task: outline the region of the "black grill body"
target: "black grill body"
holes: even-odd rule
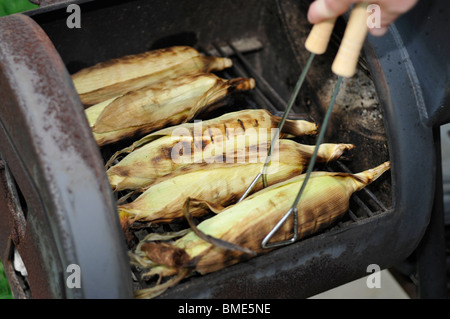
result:
[[[0,18],[0,107],[2,171],[2,218],[0,244],[1,256],[17,297],[85,298],[133,298],[133,284],[126,249],[116,213],[115,204],[103,167],[105,151],[100,151],[94,141],[70,77],[76,70],[113,58],[172,45],[191,45],[206,51],[240,39],[257,39],[262,45],[243,54],[252,67],[250,71],[236,54],[231,53],[241,71],[260,75],[277,94],[269,97],[274,111],[282,112],[308,55],[302,44],[310,28],[304,17],[309,1],[250,0],[246,1],[162,1],[115,0],[111,1],[61,1],[21,15]],[[325,232],[245,262],[205,276],[192,278],[169,290],[162,298],[305,298],[364,276],[370,264],[377,264],[383,269],[395,266],[416,254],[421,275],[433,273],[432,287],[423,286],[428,295],[446,293],[442,281],[443,241],[442,196],[437,128],[449,120],[449,51],[442,22],[449,7],[446,1],[422,1],[412,12],[399,20],[383,38],[367,37],[361,61],[380,102],[376,105],[382,116],[382,131],[360,134],[348,128],[364,117],[349,119],[345,112],[338,112],[326,139],[354,142],[359,149],[353,160],[338,168],[357,172],[390,160],[393,169],[379,183],[357,198],[353,217]],[[333,80],[330,67],[338,41],[316,63],[294,111],[309,114],[320,123],[327,97],[319,94],[325,80]],[[67,267],[70,263],[79,265],[83,273],[81,288],[67,288]],[[79,4],[82,13],[81,28],[68,29],[66,22],[69,14],[66,10],[68,4]],[[16,274],[12,263],[15,248],[20,252],[29,273],[25,280]],[[345,17],[340,20],[335,32],[337,41],[345,25]],[[256,106],[264,103],[255,92]],[[260,87],[266,98],[268,90]],[[422,24],[412,23],[421,17]]]

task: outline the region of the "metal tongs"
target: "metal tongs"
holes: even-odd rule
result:
[[[312,157],[308,166],[304,180],[298,193],[291,207],[264,239],[261,244],[263,248],[272,248],[287,245],[295,242],[298,238],[298,208],[300,200],[315,164],[318,150],[322,142],[340,87],[343,77],[352,77],[356,71],[359,55],[363,45],[367,32],[367,19],[368,15],[367,10],[368,3],[358,3],[353,8],[342,40],[338,51],[332,66],[332,70],[338,77],[334,91],[328,108],[323,120]],[[315,55],[323,54],[326,50],[336,21],[336,19],[331,19],[314,25],[305,43],[306,49],[311,53],[295,87],[276,131],[272,139],[264,165],[262,172],[257,175],[238,202],[246,198],[261,177],[263,182],[263,187],[267,187],[267,169],[271,161],[273,145],[278,139],[281,130],[302,86]],[[293,237],[287,240],[269,243],[270,240],[292,214],[294,219],[293,228]]]

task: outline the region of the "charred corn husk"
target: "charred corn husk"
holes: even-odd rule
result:
[[[250,147],[240,154],[240,150],[235,154],[235,158],[227,163],[216,162],[203,164],[196,168],[194,164],[183,169],[172,173],[156,181],[143,193],[132,202],[127,204],[119,205],[118,209],[122,225],[124,229],[134,221],[142,221],[154,223],[165,222],[170,222],[175,219],[183,217],[183,206],[187,198],[194,198],[200,200],[206,200],[214,205],[227,206],[236,202],[244,193],[254,178],[262,169],[270,143],[263,143],[255,147]],[[281,139],[272,152],[272,160],[268,170],[268,186],[301,174],[304,170],[313,154],[315,146],[301,144],[291,140]],[[345,150],[352,149],[354,145],[348,144],[321,144],[317,156],[317,162],[327,162],[337,160]],[[208,209],[201,205],[197,207],[191,207],[190,212],[193,217],[198,217],[208,212]],[[262,188],[261,179],[252,190],[256,191]]]
[[[72,75],[72,79],[75,87],[78,93],[82,94],[128,80],[168,69],[184,61],[196,56],[200,56],[199,52],[193,48],[188,46],[175,46],[173,47],[149,51],[138,54],[129,55],[99,63],[93,66],[83,69]]]
[[[286,181],[273,185],[253,194],[241,202],[225,209],[218,214],[200,223],[197,227],[203,233],[210,236],[251,250],[257,254],[261,254],[271,250],[262,248],[261,243],[264,238],[290,209],[304,179],[305,174],[291,178]],[[390,163],[386,162],[379,166],[357,174],[318,172],[312,173],[298,206],[298,239],[314,234],[333,224],[347,212],[351,195],[374,181],[390,168]],[[178,273],[188,265],[194,270],[202,274],[209,273],[251,257],[236,250],[227,250],[213,245],[198,237],[194,232],[190,232],[162,249],[156,242],[149,246],[141,246],[141,253],[147,254],[144,250],[151,247],[151,254],[154,265],[150,269],[148,275],[170,276]],[[271,240],[275,241],[286,240],[292,238],[293,219],[288,219]],[[186,255],[182,264],[171,264],[163,260],[174,262],[173,255],[175,251]]]
[[[232,60],[228,58],[209,56],[195,56],[182,62],[166,68],[162,70],[113,84],[88,92],[80,94],[79,95],[82,102],[85,106],[91,106],[116,97],[123,95],[128,92],[137,90],[152,84],[188,74],[203,73],[207,73],[215,71],[219,71],[232,66]]]
[[[95,139],[100,146],[139,134],[145,134],[162,128],[166,126],[179,124],[190,120],[198,113],[211,107],[215,107],[225,100],[231,93],[253,89],[255,84],[253,79],[239,78],[228,80],[223,79],[211,73],[205,74],[188,75],[160,82],[126,94],[90,107],[86,109],[86,116],[91,124]]]
[[[166,128],[150,134],[135,142],[129,147],[117,152],[107,163],[107,174],[111,185],[114,190],[134,190],[143,188],[153,183],[156,179],[195,162],[205,162],[209,157],[223,154],[224,150],[233,150],[253,144],[257,144],[270,141],[273,135],[273,130],[278,127],[280,117],[275,116],[263,109],[248,109],[240,111],[227,113],[219,117],[198,123],[186,123]],[[317,124],[303,120],[287,120],[280,135],[282,138],[286,133],[295,136],[312,135],[316,134]],[[187,150],[182,161],[175,160],[173,151],[181,145]],[[112,164],[121,154],[128,154],[119,162],[110,168]]]

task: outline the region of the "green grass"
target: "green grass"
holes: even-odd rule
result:
[[[0,299],[13,299],[10,288],[5,275],[4,272],[3,266],[0,262]]]
[[[0,16],[3,16],[30,10],[37,8],[38,8],[38,6],[33,4],[27,0],[0,0]]]

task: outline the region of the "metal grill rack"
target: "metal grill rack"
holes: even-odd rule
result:
[[[251,64],[244,54],[249,51],[254,51],[262,49],[260,44],[256,39],[251,39],[250,49],[246,48],[239,50],[236,45],[230,42],[220,43],[213,43],[201,50],[208,55],[227,57],[233,59],[233,66],[229,69],[221,71],[220,75],[228,79],[239,77],[252,77],[256,80],[256,85],[252,92],[244,92],[241,97],[247,107],[256,109],[259,108],[265,108],[273,114],[278,116],[282,116],[287,103],[278,93]],[[370,187],[366,187],[351,196],[349,210],[343,219],[322,232],[327,233],[340,232],[350,225],[371,217],[390,212],[390,208],[370,190]],[[132,267],[133,276],[137,289],[141,289],[151,287],[154,283],[154,281],[147,282],[141,279],[141,275],[144,271],[136,267]],[[342,161],[338,161],[324,165],[324,169],[337,172],[354,173]],[[305,119],[310,119],[306,112],[298,112],[300,107],[294,108],[288,118]],[[145,228],[137,236],[142,239],[148,233]],[[128,198],[133,201],[135,195]],[[229,110],[221,110],[226,113]],[[185,279],[184,282],[191,279]]]
[[[250,107],[259,108],[265,108],[273,114],[281,117],[287,105],[286,101],[277,92],[251,64],[245,56],[245,51],[239,50],[232,42],[228,41],[220,44],[216,43],[211,44],[206,51],[209,55],[219,55],[223,57],[232,58],[234,63],[231,68],[223,73],[225,77],[230,78],[238,76],[243,77],[254,77],[256,84],[253,95],[251,93],[245,95],[246,101]],[[371,217],[378,214],[387,212],[389,209],[370,189],[370,187],[365,187],[359,193],[363,195],[355,194],[352,195],[352,202],[350,206],[358,206],[357,212],[350,208],[348,214],[351,220],[355,222],[363,218]],[[341,161],[339,160],[334,163],[329,163],[326,168],[329,171],[338,171],[348,173],[354,173]],[[305,112],[298,112],[299,110],[294,107],[289,116],[292,118],[310,118]],[[253,45],[249,46],[254,50],[262,49],[258,46],[259,40],[252,39]]]

